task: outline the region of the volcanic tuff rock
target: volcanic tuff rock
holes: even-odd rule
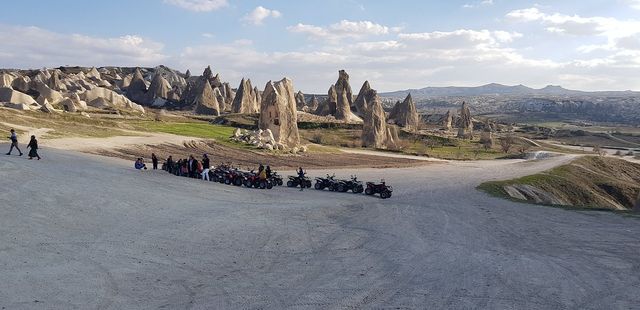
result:
[[[314,95],[313,94],[310,104],[306,107],[306,111],[304,112],[310,112],[318,110],[319,102],[316,96]]]
[[[37,102],[30,96],[7,87],[0,87],[0,102],[5,102],[9,103],[22,104],[29,106],[38,106]]]
[[[328,91],[328,96],[326,100],[321,103],[315,111],[315,114],[318,115],[322,116],[335,115],[336,111],[336,107],[337,95],[336,90],[334,85],[331,85]]]
[[[145,99],[144,103],[148,105],[159,106],[163,106],[166,101],[170,97],[170,93],[172,89],[170,84],[160,73],[156,73],[146,93]]]
[[[449,109],[439,121],[438,123],[447,131],[451,131],[452,129],[452,124],[453,116],[451,111]]]
[[[357,114],[361,116],[363,116],[366,111],[367,107],[367,102],[370,102],[371,98],[368,94],[369,92],[370,94],[371,89],[370,85],[368,81],[365,81],[362,86],[355,101],[354,101],[352,107],[351,105],[351,110]]]
[[[339,70],[339,77],[335,85],[336,97],[336,107],[335,118],[339,120],[351,120],[352,91],[351,87],[349,83],[349,76],[345,70]]]
[[[459,127],[458,136],[460,138],[470,138],[473,133],[473,123],[470,111],[467,103],[464,101],[460,110],[460,118],[458,122],[458,129]]]
[[[418,129],[419,123],[419,118],[416,107],[412,99],[411,94],[408,94],[404,101],[396,104],[393,108],[389,116],[389,119],[399,126],[414,130]]]
[[[304,94],[300,91],[299,91],[295,94],[296,106],[297,110],[302,110],[306,105]]]
[[[253,92],[253,88],[250,79],[244,79],[244,77],[241,81],[232,104],[231,109],[233,113],[242,113],[244,114],[257,113],[259,109],[255,94]]]
[[[131,81],[127,89],[127,96],[132,100],[141,103],[145,101],[146,97],[147,85],[141,72],[139,68],[136,68]]]
[[[253,92],[255,97],[255,101],[257,106],[260,107],[262,100],[262,96],[261,92],[256,88],[258,87],[254,87]]]
[[[201,94],[197,96],[195,103],[196,103],[195,112],[197,114],[209,115],[213,115],[217,116],[220,115],[220,108],[215,94],[208,80],[205,80],[202,90]]]
[[[234,91],[233,90],[228,82],[224,82],[223,85],[222,89],[224,90],[223,93],[225,100],[224,99],[225,109],[223,110],[230,110],[233,102],[236,96],[236,92]]]
[[[260,106],[259,128],[263,130],[270,129],[277,144],[282,144],[292,148],[298,145],[300,141],[297,124],[297,112],[293,84],[290,79],[285,78],[275,83],[271,81],[266,84],[265,89],[262,95],[263,99]]]
[[[218,103],[219,110],[217,110],[221,113],[226,110],[225,98],[221,91],[221,89],[225,89],[223,88],[213,88],[213,93],[215,98]]]
[[[381,101],[375,90],[372,90],[371,96],[373,97],[370,103],[368,101],[369,107],[365,114],[362,135],[362,142],[364,146],[378,148],[385,148],[387,145],[388,134],[387,130],[386,117]]]
[[[93,107],[102,108],[108,107],[109,108],[124,109],[133,110],[142,113],[146,112],[143,107],[133,102],[124,96],[117,93],[111,90],[106,88],[97,87],[80,94],[80,95],[83,100],[87,102],[88,105]]]

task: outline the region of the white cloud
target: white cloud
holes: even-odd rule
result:
[[[0,50],[0,67],[38,68],[45,66],[75,65],[94,66],[117,65],[135,66],[146,65],[155,65],[168,58],[163,53],[163,44],[135,35],[127,35],[109,38],[97,37],[78,34],[64,34],[53,32],[37,27],[28,27],[0,25]]]
[[[256,25],[262,25],[265,19],[270,18],[278,18],[282,15],[279,11],[275,10],[268,9],[261,6],[258,6],[252,11],[243,17],[242,20],[251,24]]]
[[[640,10],[640,0],[626,0],[626,1],[631,8],[638,10]]]
[[[202,35],[201,33],[202,37],[209,38],[213,38],[215,35],[211,33],[202,33]]]
[[[494,4],[493,0],[483,0],[477,3],[467,3],[463,5],[462,4],[462,8],[468,9],[480,7],[485,6],[490,6]]]
[[[510,12],[506,15],[510,20],[528,22],[538,21],[547,27],[547,31],[557,33],[580,36],[593,36],[602,35],[611,37],[628,35],[636,33],[640,30],[640,21],[634,20],[620,20],[608,17],[582,17],[578,15],[567,15],[558,13],[550,14],[545,13],[536,8],[527,8],[529,9],[515,10]]]
[[[196,12],[206,12],[213,11],[219,9],[228,5],[227,0],[164,0],[164,2],[173,5],[177,6],[184,9]]]
[[[357,21],[341,20],[340,22],[324,27],[300,23],[286,28],[289,32],[305,34],[314,39],[322,39],[335,42],[347,38],[363,38],[369,36],[376,36],[388,34],[391,32],[397,32],[401,31],[402,27],[394,27],[390,28],[386,26],[368,21]]]

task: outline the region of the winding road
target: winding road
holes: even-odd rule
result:
[[[489,196],[474,189],[480,182],[531,174],[568,162],[572,157],[562,156],[536,161],[437,162],[417,168],[378,170],[371,169],[334,171],[344,178],[356,172],[362,180],[384,179],[395,188],[393,198],[385,200],[360,195],[280,188],[261,191],[175,177],[159,171],[135,171],[130,163],[114,159],[45,148],[42,161],[31,161],[19,156],[5,156],[0,162],[0,308],[7,309],[221,309],[225,308],[318,309],[388,308],[393,309],[634,309],[640,308],[640,218],[604,212],[575,211],[514,203]],[[308,171],[312,175],[320,176],[326,171]]]

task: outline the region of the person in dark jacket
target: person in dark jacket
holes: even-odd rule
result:
[[[38,142],[35,136],[36,135],[32,135],[29,143],[26,148],[30,148],[29,154],[28,155],[30,160],[32,160],[35,156],[39,161],[41,158],[38,153]]]
[[[203,154],[202,165],[203,169],[202,174],[202,180],[206,180],[209,181],[210,161],[210,160],[207,154]]]
[[[166,160],[166,168],[167,172],[172,173],[173,173],[174,168],[174,164],[172,156],[170,155]]]
[[[5,154],[7,155],[11,155],[11,153],[14,147],[18,150],[19,154],[19,156],[22,156],[23,154],[19,148],[18,145],[18,141],[17,136],[14,129],[11,129],[10,132],[11,133],[9,138],[11,141],[11,146],[9,152]]]
[[[305,186],[305,175],[306,173],[304,172],[302,167],[299,167],[298,173],[298,177],[300,184],[300,191],[304,191],[303,190]]]
[[[267,165],[266,168],[266,174],[267,178],[271,178],[272,176],[272,171],[269,165]]]
[[[156,153],[152,153],[151,156],[152,163],[153,169],[153,170],[157,170],[158,168],[158,159],[156,155],[154,154]]]
[[[189,177],[193,178],[197,178],[198,170],[198,163],[196,159],[195,159],[193,155],[191,155],[189,159],[188,164]]]

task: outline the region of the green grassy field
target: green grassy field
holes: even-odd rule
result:
[[[611,202],[621,205],[630,210],[634,203],[640,189],[640,165],[616,158],[590,156],[586,156],[577,159],[570,163],[536,174],[510,180],[484,182],[476,188],[494,196],[507,199],[526,202],[533,202],[533,200],[518,200],[511,197],[505,190],[505,186],[529,185],[552,195],[568,203],[565,207],[612,210],[616,208]]]

